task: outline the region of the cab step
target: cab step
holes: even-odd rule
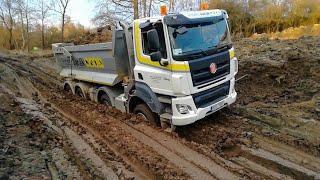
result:
[[[162,129],[164,129],[165,132],[172,133],[175,131],[175,126],[171,124],[172,114],[166,113],[162,114],[160,116],[160,121]]]

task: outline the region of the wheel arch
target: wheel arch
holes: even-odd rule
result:
[[[146,104],[142,99],[137,96],[132,96],[128,102],[129,104],[129,112],[132,113],[133,113],[133,111],[136,105],[137,106],[139,104],[144,103]],[[149,105],[147,104],[150,109],[151,109]]]
[[[111,102],[112,106],[115,106],[115,97],[119,95],[120,94],[122,94],[119,91],[114,88],[105,86],[101,86],[103,87],[99,87],[97,90],[96,97],[95,95],[96,101],[100,103],[100,99],[103,94],[106,94],[109,98]]]
[[[144,83],[140,82],[136,82],[135,85],[135,90],[133,94],[130,97],[128,101],[129,112],[132,112],[134,107],[134,105],[136,105],[140,103],[144,103],[150,108],[152,112],[157,113],[159,116],[163,111],[163,106],[158,99],[157,95],[153,92],[149,86]]]
[[[72,94],[75,94],[75,90],[74,83],[73,83],[70,81],[65,81],[63,84],[63,90],[66,90],[66,87],[69,86],[71,90]]]

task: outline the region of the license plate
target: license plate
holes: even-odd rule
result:
[[[214,111],[222,107],[220,106],[223,106],[224,102],[225,101],[220,101],[220,102],[212,106],[211,107],[211,111]]]

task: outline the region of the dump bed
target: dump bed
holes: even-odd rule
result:
[[[108,85],[112,86],[122,81],[123,77],[128,76],[128,60],[127,51],[122,30],[115,30],[113,33],[113,42],[101,43],[96,44],[78,45],[76,46],[71,43],[57,43],[52,45],[53,52],[58,64],[60,68],[59,71],[60,75],[64,77],[68,77],[84,81],[97,83],[98,84]]]

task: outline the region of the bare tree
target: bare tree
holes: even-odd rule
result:
[[[147,0],[142,0],[143,12],[143,17],[146,17],[147,15]]]
[[[61,41],[64,42],[64,30],[66,18],[66,12],[68,5],[70,1],[71,0],[59,0],[58,4],[58,8],[55,4],[52,5],[56,8],[51,9],[53,10],[61,15]],[[56,1],[57,0],[54,0],[53,3]]]
[[[27,49],[28,52],[30,49],[29,45],[30,39],[30,22],[32,11],[32,9],[28,0],[17,0],[16,3],[17,12],[19,13],[21,26],[22,47],[23,51],[25,49]]]
[[[133,7],[134,15],[134,19],[139,19],[139,11],[138,4],[139,6],[138,0],[133,0]]]
[[[49,15],[49,11],[50,9],[48,5],[45,0],[38,0],[38,1],[37,5],[38,3],[37,12],[39,19],[40,17],[41,29],[41,41],[42,49],[46,48],[45,47],[45,37],[44,33],[45,29],[45,21],[48,17]]]
[[[169,7],[169,11],[174,11],[175,3],[175,1],[173,0],[168,1],[170,2]]]
[[[10,50],[14,49],[15,46],[14,45],[13,33],[14,23],[14,13],[15,15],[14,1],[12,0],[1,0],[0,3],[0,19],[1,21],[4,25],[8,31],[9,33],[9,48]]]
[[[115,25],[115,21],[128,21],[133,19],[133,4],[132,0],[97,0],[96,3],[96,8],[95,6],[96,12],[97,12],[95,16],[92,20],[96,25],[100,27],[108,25],[112,25],[113,26]]]
[[[104,25],[110,25],[114,24],[113,21],[118,21],[120,20],[129,22],[140,17],[149,17],[153,14],[154,14],[158,15],[159,13],[160,3],[165,3],[170,1],[168,0],[96,0],[96,12],[97,12],[95,16],[92,20],[95,24],[99,26]]]

